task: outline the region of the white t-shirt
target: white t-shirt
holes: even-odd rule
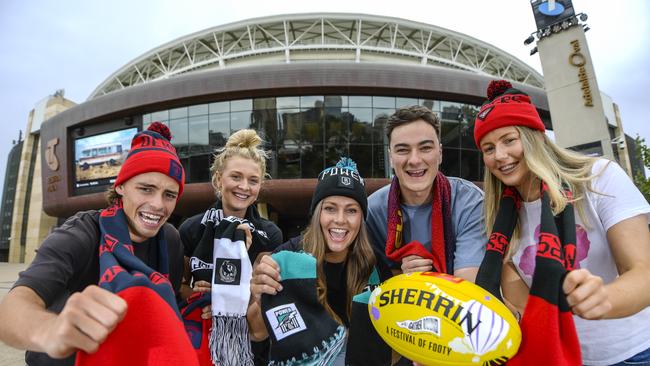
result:
[[[605,169],[592,183],[593,192],[587,192],[587,201],[584,207],[588,225],[583,223],[579,214],[575,209],[577,255],[575,268],[586,268],[593,274],[602,277],[605,283],[609,283],[617,278],[618,273],[606,236],[607,230],[618,222],[644,213],[650,220],[650,207],[643,196],[622,169],[615,163],[602,159],[594,164],[592,173],[596,174]],[[587,320],[573,316],[581,345],[583,363],[587,365],[608,365],[620,362],[650,347],[650,306],[638,313],[625,318],[608,320]],[[541,199],[531,202],[524,202],[519,211],[519,220],[521,231],[521,240],[519,248],[513,257],[513,262],[517,270],[530,288],[535,265],[536,245],[539,237],[541,210]]]

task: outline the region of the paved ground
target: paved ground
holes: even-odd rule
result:
[[[19,272],[26,268],[26,265],[22,264],[16,264],[0,263],[0,300],[7,293],[17,278]],[[21,351],[11,348],[0,342],[0,366],[20,366],[25,365],[24,360],[24,351]]]

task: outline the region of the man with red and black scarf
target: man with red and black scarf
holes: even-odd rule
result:
[[[13,347],[27,350],[25,362],[30,365],[73,365],[76,359],[77,365],[138,364],[195,364],[195,356],[181,322],[176,303],[176,297],[180,290],[183,267],[183,253],[178,233],[167,221],[183,191],[185,174],[173,146],[168,128],[155,122],[148,130],[136,134],[131,143],[131,150],[107,195],[109,205],[106,209],[80,212],[71,217],[46,238],[29,268],[24,271],[0,305],[0,340]]]
[[[455,275],[473,282],[484,254],[482,243],[488,239],[484,236],[482,216],[483,195],[480,189],[471,182],[455,177],[447,177],[438,170],[442,160],[442,143],[440,139],[440,122],[437,116],[425,106],[415,106],[399,108],[387,119],[386,134],[389,144],[390,163],[394,173],[391,184],[379,189],[368,198],[367,224],[377,259],[396,272],[436,271]]]
[[[408,273],[420,271],[433,271],[451,274],[473,282],[485,252],[483,244],[487,239],[484,234],[482,213],[483,207],[483,192],[472,183],[461,178],[447,177],[438,170],[442,161],[442,142],[440,138],[440,120],[429,108],[417,105],[399,108],[388,119],[386,125],[390,162],[394,175],[391,184],[380,189],[368,197],[368,214],[366,220],[368,231],[378,263],[378,268],[391,268],[390,273],[381,273],[383,279],[399,272]],[[411,363],[402,358],[399,365]],[[376,349],[368,352],[379,353]]]

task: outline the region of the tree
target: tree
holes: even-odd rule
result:
[[[637,159],[643,163],[644,169],[650,169],[650,148],[646,144],[644,139],[638,135],[635,139]],[[634,178],[634,183],[645,197],[646,201],[650,202],[650,178],[645,177],[642,172],[637,172]]]

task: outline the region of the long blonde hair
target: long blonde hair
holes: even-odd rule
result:
[[[522,126],[514,126],[519,133],[524,153],[522,158],[532,174],[545,182],[548,186],[548,191],[554,215],[562,212],[569,201],[564,192],[562,184],[566,184],[571,191],[573,196],[572,202],[575,206],[583,223],[588,224],[585,214],[584,202],[586,192],[591,190],[591,180],[601,172],[595,175],[591,173],[593,165],[598,159],[584,155],[559,147],[542,132]],[[483,189],[485,193],[484,207],[485,221],[488,235],[490,234],[499,208],[500,198],[505,185],[486,168],[484,175],[484,184]],[[518,248],[519,230],[518,222],[509,247],[507,258],[511,258]]]
[[[356,237],[350,245],[346,260],[347,261],[346,306],[346,312],[349,320],[351,314],[351,301],[353,296],[361,292],[366,285],[374,267],[376,260],[367,234],[365,220],[362,219],[359,231]],[[340,323],[342,322],[338,315],[334,313],[327,301],[327,293],[326,278],[324,270],[325,256],[327,252],[327,243],[320,224],[320,218],[323,199],[316,206],[309,224],[303,235],[303,250],[308,253],[312,254],[317,260],[317,285],[318,299],[321,304],[332,317]]]
[[[214,161],[210,169],[211,175],[211,181],[213,186],[217,191],[217,185],[216,180],[218,175],[224,171],[227,160],[235,156],[238,156],[252,160],[260,166],[260,176],[263,180],[266,176],[266,161],[269,155],[263,149],[257,148],[263,141],[256,131],[251,129],[243,129],[236,132],[229,137],[224,148],[220,149],[214,156]]]

